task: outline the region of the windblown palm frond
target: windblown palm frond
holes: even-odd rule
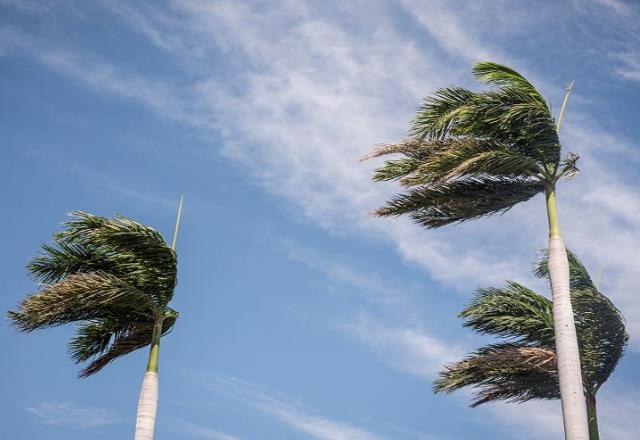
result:
[[[494,335],[505,338],[516,338],[520,341],[534,345],[544,345],[548,346],[553,344],[553,328],[552,305],[549,300],[526,287],[518,283],[510,281],[504,288],[488,288],[478,289],[471,303],[458,315],[465,319],[464,326],[469,327],[480,333]]]
[[[434,384],[435,391],[449,393],[468,386],[475,388],[475,395],[472,408],[487,402],[499,400],[516,401],[520,402],[534,399],[548,399],[560,397],[557,382],[556,359],[554,351],[547,348],[531,346],[524,344],[509,343],[486,346],[473,353],[462,361],[448,365]]]
[[[76,362],[83,362],[93,358],[89,364],[80,373],[80,377],[86,377],[96,373],[117,358],[144,347],[150,345],[152,338],[154,323],[153,319],[146,321],[140,321],[117,329],[109,328],[109,323],[99,322],[92,323],[80,328],[77,335],[69,344],[69,351]],[[178,317],[178,313],[168,307],[163,321],[161,337],[171,331]]]
[[[65,223],[66,229],[54,235],[54,245],[43,244],[41,254],[29,263],[28,269],[32,276],[43,283],[37,293],[27,296],[20,304],[17,310],[8,312],[9,318],[19,330],[28,332],[38,329],[72,323],[80,323],[76,336],[69,345],[70,354],[78,362],[93,360],[82,372],[82,376],[93,374],[114,359],[151,343],[154,323],[161,319],[164,333],[170,331],[178,314],[167,306],[176,284],[177,261],[175,253],[154,229],[122,217],[106,218],[76,211],[71,221]]]
[[[74,218],[65,224],[66,229],[54,235],[56,243],[62,246],[77,246],[93,252],[98,264],[106,264],[123,276],[128,277],[130,282],[151,293],[158,303],[168,303],[175,287],[177,266],[175,253],[164,241],[159,233],[154,229],[123,217],[111,218],[100,217],[78,211],[71,214]]]
[[[510,209],[516,204],[532,197],[540,191],[542,186],[538,183],[524,179],[512,179],[485,177],[475,177],[438,184],[424,185],[411,190],[407,193],[398,195],[388,202],[387,206],[380,208],[371,214],[379,216],[397,216],[408,213],[414,221],[428,228],[435,228],[452,223],[465,221],[506,211]]]
[[[589,381],[592,388],[596,390],[606,381],[623,355],[628,341],[624,317],[611,301],[598,290],[584,265],[574,253],[567,251],[570,266],[570,280],[572,292],[572,303],[574,311],[576,328],[578,333],[582,365],[585,380]],[[535,270],[536,276],[548,278],[548,261],[546,253],[540,260]]]
[[[379,216],[409,214],[416,222],[428,228],[436,228],[444,225],[502,212],[542,192],[561,175],[570,174],[569,169],[575,170],[575,161],[570,165],[564,162],[560,171],[560,143],[549,107],[540,93],[522,76],[510,68],[485,61],[474,66],[474,75],[479,80],[495,87],[490,91],[474,92],[458,87],[439,89],[433,97],[427,98],[416,114],[411,130],[411,139],[401,143],[380,146],[362,159],[366,159],[393,154],[401,155],[398,159],[386,161],[374,174],[374,180],[396,180],[409,191],[393,198],[383,207],[373,212]],[[452,198],[454,205],[473,205],[474,200],[479,207],[466,210],[451,207],[441,201]],[[481,183],[486,183],[484,191],[480,190]]]
[[[116,277],[103,272],[73,274],[54,284],[48,285],[43,285],[39,292],[24,299],[20,305],[18,312],[9,312],[10,317],[19,330],[27,331],[79,321],[97,318],[106,318],[114,316],[126,316],[134,317],[139,316],[153,318],[155,311],[155,306],[147,294],[127,284]]]
[[[399,179],[399,183],[405,187],[449,181],[459,176],[475,177],[488,175],[517,178],[528,178],[540,170],[535,161],[523,155],[510,151],[506,145],[490,140],[466,138],[417,142],[419,141],[409,141],[398,144],[383,145],[372,152],[367,158],[370,158],[393,153],[403,153],[406,157],[400,160],[386,162],[385,167],[377,170],[374,175],[374,180],[379,181]]]
[[[450,364],[440,374],[433,387],[436,392],[452,392],[465,387],[473,387],[476,391],[473,406],[496,400],[520,401],[559,398],[559,392],[554,343],[552,304],[550,300],[517,283],[508,282],[506,287],[479,289],[470,305],[459,315],[466,320],[464,325],[481,333],[492,334],[505,338],[509,342],[484,347],[471,354],[464,360]],[[585,267],[575,255],[569,252],[572,300],[580,348],[585,392],[594,395],[611,374],[624,353],[628,339],[623,318],[611,301],[596,289]],[[540,277],[548,276],[548,262],[545,254],[534,271]]]

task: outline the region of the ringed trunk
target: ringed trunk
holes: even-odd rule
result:
[[[553,315],[556,352],[565,437],[566,440],[589,440],[589,431],[578,343],[570,295],[569,265],[566,250],[560,230],[556,206],[555,187],[547,189],[546,197],[549,226],[548,264],[553,303]]]
[[[153,440],[158,401],[158,363],[160,340],[162,329],[162,319],[154,324],[152,341],[147,369],[143,382],[140,394],[138,406],[135,433],[135,440]]]

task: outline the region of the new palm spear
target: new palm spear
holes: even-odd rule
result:
[[[161,337],[171,331],[179,314],[168,306],[176,286],[177,261],[174,249],[180,214],[180,207],[172,247],[168,246],[158,232],[152,228],[122,217],[104,218],[81,212],[72,213],[73,219],[65,224],[66,229],[54,235],[54,245],[43,245],[41,255],[33,259],[28,266],[30,274],[42,283],[38,292],[27,297],[20,304],[18,310],[9,312],[9,318],[18,329],[25,332],[71,323],[79,323],[76,334],[69,343],[69,352],[76,362],[89,362],[79,373],[82,378],[96,373],[112,361],[136,350],[151,345],[149,359],[138,406],[135,440],[153,440],[158,396],[158,356]]]
[[[570,153],[561,160],[561,147],[558,135],[559,126],[571,86],[568,90],[556,127],[549,107],[542,95],[522,75],[507,67],[489,61],[474,65],[473,72],[477,79],[494,87],[489,91],[475,92],[459,87],[441,88],[421,106],[413,122],[410,139],[404,142],[379,146],[364,159],[399,153],[401,158],[388,161],[373,174],[376,181],[398,180],[405,192],[394,197],[373,214],[379,216],[396,216],[407,214],[416,222],[428,228],[435,228],[506,211],[540,193],[545,193],[549,230],[549,268],[553,302],[554,327],[565,436],[567,440],[589,440],[585,400],[583,394],[579,351],[570,297],[568,260],[560,229],[556,206],[556,184],[561,178],[575,173],[577,156]]]

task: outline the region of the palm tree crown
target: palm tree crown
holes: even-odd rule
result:
[[[461,361],[448,365],[434,384],[435,391],[448,393],[466,387],[475,388],[474,406],[497,400],[526,401],[533,399],[554,399],[560,397],[556,364],[552,304],[550,300],[515,282],[508,282],[506,287],[479,289],[470,305],[465,308],[460,315],[465,321],[464,325],[484,334],[492,334],[507,340],[502,343],[492,344],[481,348]],[[628,338],[623,317],[613,303],[597,289],[584,266],[575,255],[569,252],[571,294],[582,362],[584,394],[595,398],[597,391],[612,373],[624,353]],[[546,256],[537,265],[535,272],[538,277],[548,277],[548,262]]]
[[[16,310],[8,313],[10,319],[19,330],[29,332],[38,329],[78,322],[76,334],[69,343],[69,353],[76,362],[89,362],[79,373],[83,378],[99,371],[114,359],[151,344],[155,324],[161,323],[163,335],[171,331],[179,314],[168,306],[176,285],[177,263],[176,254],[164,241],[160,234],[152,228],[122,217],[106,218],[74,211],[72,220],[65,223],[66,229],[54,235],[54,245],[42,245],[42,253],[28,264],[28,269],[33,278],[43,283],[38,292],[25,298]]]
[[[507,67],[491,62],[484,62],[474,65],[473,72],[477,79],[495,87],[489,91],[477,92],[458,87],[443,88],[424,101],[413,121],[410,139],[401,143],[381,145],[363,159],[399,153],[401,158],[388,161],[374,173],[374,181],[397,180],[407,191],[394,197],[372,214],[379,216],[393,216],[409,214],[414,221],[428,228],[435,228],[508,210],[513,206],[553,187],[559,178],[576,172],[575,162],[579,158],[571,153],[561,162],[559,138],[550,109],[542,95],[522,75]]]

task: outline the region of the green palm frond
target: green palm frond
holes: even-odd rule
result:
[[[154,321],[142,321],[125,327],[111,333],[108,324],[104,326],[97,325],[90,329],[85,328],[78,332],[78,336],[71,341],[70,350],[77,360],[82,361],[93,358],[89,365],[82,369],[79,375],[81,377],[87,377],[98,372],[112,361],[127,354],[151,344]],[[178,317],[178,313],[168,307],[162,325],[162,337],[171,331]]]
[[[384,145],[373,151],[367,158],[398,152],[402,153],[404,157],[400,159],[385,162],[384,166],[374,171],[374,181],[398,180],[403,187],[410,187],[429,184],[440,181],[447,181],[465,176],[469,177],[492,176],[499,178],[527,178],[541,171],[538,165],[534,160],[520,154],[512,152],[506,145],[489,140],[470,138],[424,141],[419,142],[410,140],[400,144]]]
[[[472,387],[476,390],[473,406],[496,400],[526,401],[532,399],[559,398],[555,356],[552,301],[517,283],[507,282],[506,287],[479,289],[471,302],[460,315],[465,321],[464,326],[472,328],[480,333],[491,334],[508,339],[508,343],[492,345],[482,348],[463,360],[449,365],[442,371],[434,385],[435,392],[451,392],[466,387]],[[571,296],[579,344],[585,390],[594,395],[614,370],[624,353],[628,340],[624,319],[619,311],[609,299],[597,290],[586,268],[574,253],[568,252],[570,269]],[[534,270],[538,277],[548,277],[548,257],[544,253]]]
[[[534,399],[551,399],[559,397],[559,390],[557,384],[557,372],[555,351],[545,348],[514,344],[498,344],[485,347],[473,353],[462,361],[447,365],[434,383],[434,392],[439,393],[450,393],[466,387],[472,387],[474,391],[473,407],[492,401],[502,400],[522,402]]]
[[[576,329],[578,333],[581,357],[585,379],[589,381],[592,387],[596,390],[606,381],[617,365],[624,353],[628,342],[625,321],[621,313],[609,299],[598,290],[584,265],[574,253],[567,251],[569,263],[572,300],[572,305],[574,310]],[[548,278],[548,255],[544,252],[535,269],[535,274],[540,277]]]
[[[414,118],[410,132],[413,137],[419,140],[434,140],[443,139],[447,137],[453,125],[463,117],[468,105],[479,96],[474,92],[460,87],[439,88],[432,97],[427,97]]]
[[[514,70],[506,66],[493,62],[479,62],[473,67],[472,72],[475,78],[480,81],[502,87],[508,87],[522,91],[528,94],[534,100],[548,107],[544,98],[531,83],[520,74]]]
[[[506,286],[502,288],[488,288],[478,289],[471,303],[458,315],[465,319],[464,326],[469,327],[480,333],[514,339],[536,345],[552,345],[554,336],[553,325],[552,302],[548,299],[534,292],[521,284],[508,281]]]
[[[84,362],[106,351],[114,338],[118,338],[121,335],[131,332],[132,328],[141,324],[141,323],[153,325],[153,320],[137,320],[133,322],[126,320],[120,320],[116,317],[111,317],[86,321],[76,329],[76,334],[69,343],[68,347],[68,351],[72,358],[78,363]]]
[[[586,289],[575,291],[572,297],[572,301],[576,318],[576,328],[579,335],[579,343],[584,376],[594,390],[598,389],[611,375],[624,354],[629,338],[627,333],[624,319],[620,312],[609,299],[595,290]]]
[[[20,331],[32,331],[37,329],[66,324],[78,321],[123,316],[141,316],[154,317],[156,307],[147,294],[126,283],[114,276],[103,272],[95,272],[70,275],[63,280],[51,285],[44,285],[38,293],[26,297],[19,306],[18,311],[9,311],[9,317]]]
[[[506,144],[515,152],[529,156],[542,164],[555,163],[559,160],[560,145],[553,118],[546,103],[533,86],[523,79],[524,83],[513,81],[498,85],[497,89],[479,93],[464,90],[459,88],[438,90],[434,98],[427,98],[415,117],[410,133],[414,138],[422,140],[442,140],[463,137],[472,137],[480,139],[489,139]]]
[[[414,189],[405,194],[400,194],[391,199],[385,206],[373,212],[374,216],[397,216],[408,213],[414,221],[428,228],[435,228],[452,223],[461,222],[507,211],[516,204],[532,197],[544,189],[541,184],[523,179],[505,179],[489,177],[476,177],[467,179],[421,186]]]
[[[72,220],[65,223],[66,229],[54,235],[59,246],[73,246],[92,251],[99,259],[98,264],[107,264],[119,273],[118,275],[153,295],[159,303],[169,303],[176,284],[177,262],[175,253],[164,241],[159,233],[152,228],[122,217],[114,218],[105,218],[81,212],[72,212]]]
[[[92,246],[82,246],[75,244],[56,241],[54,245],[43,244],[40,255],[34,258],[28,263],[27,268],[33,278],[47,284],[56,282],[72,274],[92,272],[112,268],[107,263],[106,255],[98,255],[99,250]]]

